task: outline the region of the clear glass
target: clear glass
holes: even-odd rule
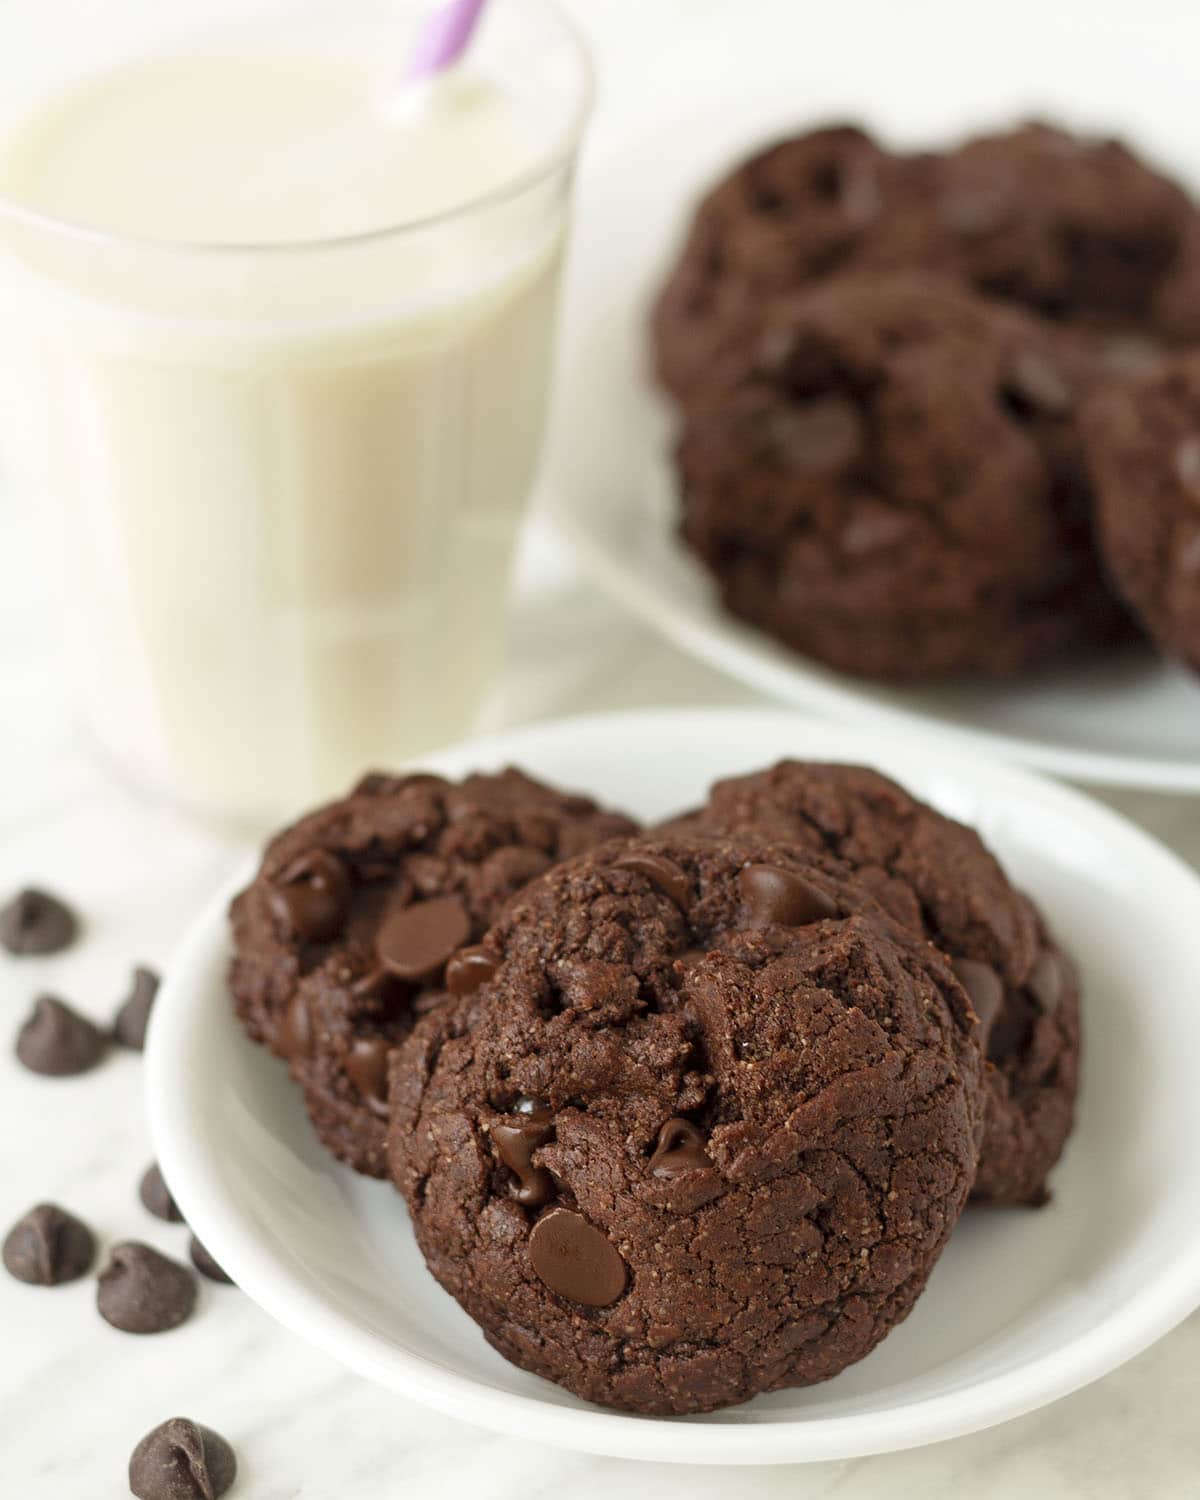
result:
[[[502,654],[509,567],[539,448],[571,174],[591,91],[588,61],[573,30],[542,0],[506,0],[491,7],[470,54],[472,71],[500,83],[534,118],[545,149],[535,168],[451,212],[338,240],[229,247],[123,239],[76,228],[0,198],[0,443],[46,534],[70,661],[90,727],[108,753],[143,782],[211,811],[261,820],[342,790],[364,769],[418,754],[469,729]],[[0,12],[0,136],[73,81],[145,53],[225,41],[237,31],[284,46],[362,46],[399,73],[427,0],[107,0],[11,0]]]

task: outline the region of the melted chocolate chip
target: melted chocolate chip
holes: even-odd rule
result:
[[[650,1160],[650,1171],[654,1177],[669,1178],[690,1171],[709,1167],[713,1164],[707,1154],[705,1135],[690,1121],[679,1117],[668,1120],[659,1132],[656,1145]]]
[[[455,896],[443,896],[399,908],[385,918],[378,934],[376,946],[379,959],[389,972],[408,982],[429,981],[441,974],[451,956],[468,941],[471,935],[470,918],[461,900]]]
[[[1042,1012],[1048,1015],[1055,1011],[1059,1003],[1063,986],[1063,974],[1061,960],[1053,950],[1044,949],[1040,954],[1030,974],[1026,987]]]
[[[1001,1009],[1004,998],[1004,988],[1000,977],[990,965],[967,958],[957,958],[952,961],[953,971],[967,993],[980,1024],[981,1044],[986,1049],[988,1035]]]
[[[97,1294],[97,1306],[101,1316],[113,1326],[123,1331],[140,1334],[152,1334],[172,1329],[186,1320],[194,1308],[197,1292],[195,1277],[190,1270],[146,1245],[131,1241],[113,1245],[109,1264],[100,1275]]]
[[[183,1218],[163,1178],[157,1163],[152,1163],[145,1171],[139,1185],[139,1197],[145,1208],[153,1215],[167,1222],[182,1222]]]
[[[549,1109],[530,1100],[520,1102],[534,1107],[518,1111],[515,1117],[494,1123],[491,1128],[491,1139],[497,1157],[519,1180],[514,1195],[517,1201],[528,1207],[539,1207],[550,1201],[554,1194],[553,1180],[549,1172],[532,1164],[532,1153],[550,1137],[554,1130],[553,1117]]]
[[[822,892],[796,873],[782,868],[763,864],[751,864],[740,870],[738,878],[739,886],[751,920],[760,925],[802,926],[836,916],[838,911],[836,904]]]
[[[158,974],[147,968],[140,966],[134,970],[131,992],[116,1014],[113,1027],[113,1036],[117,1043],[132,1050],[143,1051],[149,1020],[160,983]]]
[[[1046,358],[1035,350],[1025,349],[1016,355],[1009,366],[1005,394],[1018,412],[1041,413],[1051,416],[1061,416],[1069,412],[1074,404],[1071,390],[1057,368]]]
[[[625,1292],[628,1276],[626,1264],[606,1236],[576,1211],[556,1207],[544,1214],[534,1226],[529,1238],[529,1257],[534,1272],[549,1289],[568,1300],[589,1307],[607,1307]]]
[[[1193,501],[1200,502],[1200,435],[1193,435],[1182,440],[1175,449],[1174,462],[1175,473],[1179,483]]]
[[[497,962],[484,947],[476,945],[462,949],[449,960],[445,972],[445,984],[450,993],[458,997],[473,993],[493,977],[498,967]]]
[[[30,888],[22,891],[0,910],[0,944],[9,952],[18,956],[51,954],[66,948],[73,941],[79,924],[72,910],[58,898],[42,890]]]
[[[11,1228],[3,1244],[3,1264],[13,1277],[30,1285],[55,1286],[78,1279],[90,1269],[95,1256],[96,1242],[91,1230],[75,1217],[53,1204],[40,1204],[31,1210]]]
[[[223,1269],[206,1248],[196,1237],[192,1236],[189,1245],[189,1255],[194,1266],[209,1280],[224,1284],[232,1284],[232,1279]]]
[[[310,1013],[306,995],[296,993],[288,1003],[279,1029],[278,1040],[279,1049],[286,1059],[303,1058],[311,1055],[313,1042]]]
[[[15,1049],[18,1060],[31,1071],[48,1076],[71,1076],[87,1071],[99,1062],[107,1049],[107,1038],[98,1028],[59,999],[42,995],[35,1002],[32,1013],[19,1030]]]
[[[355,1040],[345,1060],[345,1070],[373,1113],[382,1116],[387,1115],[387,1077],[390,1046],[386,1039],[379,1037],[362,1037]]]
[[[615,868],[637,872],[645,877],[681,910],[685,910],[691,899],[691,882],[686,872],[671,859],[646,851],[634,850],[622,855],[613,862]]]
[[[227,1441],[214,1431],[188,1419],[176,1417],[164,1422],[143,1437],[130,1456],[128,1475],[130,1492],[139,1500],[218,1500],[232,1487],[237,1471],[236,1455]]]
[[[337,856],[323,849],[314,849],[300,856],[285,869],[270,897],[272,911],[290,935],[304,942],[327,942],[338,936],[344,923],[351,891],[351,880],[345,865]]]

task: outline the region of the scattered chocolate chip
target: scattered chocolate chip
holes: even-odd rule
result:
[[[15,1049],[18,1060],[29,1070],[48,1076],[71,1076],[87,1071],[99,1062],[107,1049],[107,1038],[97,1027],[62,1001],[52,996],[41,996],[35,1002],[32,1013],[19,1030]]]
[[[981,1045],[986,1049],[988,1034],[1003,1004],[1004,989],[1002,981],[994,969],[985,963],[967,958],[957,958],[952,961],[952,968],[967,994],[980,1024]]]
[[[384,919],[377,937],[377,954],[390,973],[408,982],[427,981],[440,974],[453,954],[467,942],[471,935],[470,918],[461,900],[455,896],[443,896],[399,908]]]
[[[688,1171],[710,1167],[713,1163],[707,1154],[705,1136],[691,1121],[677,1117],[667,1121],[660,1131],[655,1148],[650,1160],[650,1172],[656,1177],[667,1178],[676,1176]]]
[[[382,1116],[387,1115],[387,1076],[390,1047],[386,1039],[376,1036],[355,1039],[345,1060],[345,1070],[372,1112]]]
[[[212,1256],[203,1244],[193,1234],[189,1246],[189,1253],[193,1264],[207,1279],[224,1284],[232,1284],[232,1279]]]
[[[123,1331],[140,1334],[154,1334],[174,1328],[186,1320],[194,1308],[197,1292],[196,1278],[189,1269],[140,1242],[128,1241],[112,1246],[109,1265],[100,1274],[97,1295],[97,1307],[102,1317],[113,1326]]]
[[[1023,415],[1041,413],[1051,416],[1061,416],[1069,412],[1074,404],[1071,390],[1060,373],[1050,361],[1034,350],[1026,349],[1017,354],[1010,364],[1005,389],[1006,398],[1018,413]]]
[[[157,1164],[153,1162],[143,1174],[139,1186],[139,1197],[145,1208],[153,1215],[167,1222],[183,1222],[183,1217],[173,1199]]]
[[[0,942],[7,951],[18,956],[51,954],[65,949],[74,939],[79,925],[74,912],[58,898],[42,890],[31,888],[20,891],[0,912]]]
[[[310,1014],[306,995],[297,993],[290,1000],[283,1015],[278,1035],[278,1045],[283,1056],[287,1059],[306,1057],[312,1054],[312,1036]]]
[[[789,466],[801,473],[829,473],[844,469],[861,457],[866,447],[866,432],[862,417],[854,405],[842,397],[830,396],[804,402],[776,413],[772,419],[770,432],[772,447],[785,457]]]
[[[544,1214],[534,1226],[529,1238],[529,1255],[533,1270],[549,1289],[568,1300],[590,1307],[606,1307],[616,1301],[626,1289],[628,1274],[625,1262],[606,1236],[576,1211],[556,1207]]]
[[[796,873],[780,868],[763,864],[751,864],[740,870],[738,878],[742,895],[752,919],[762,925],[802,926],[838,915],[837,906],[831,899]]]
[[[1179,443],[1175,451],[1174,460],[1175,473],[1180,484],[1192,499],[1200,502],[1200,436],[1193,435],[1186,438]]]
[[[1054,1012],[1059,1002],[1063,985],[1063,975],[1061,961],[1057,953],[1050,949],[1044,949],[1039,955],[1030,974],[1026,987],[1043,1013],[1048,1015]]]
[[[344,922],[351,890],[350,876],[343,862],[335,855],[323,849],[314,849],[300,856],[284,870],[270,898],[273,913],[291,935],[303,941],[316,942],[330,941],[338,935]]]
[[[176,1417],[162,1423],[140,1440],[130,1457],[128,1475],[130,1492],[139,1500],[218,1500],[232,1487],[237,1471],[236,1455],[228,1442],[213,1430],[187,1419]]]
[[[13,1277],[31,1285],[54,1286],[78,1279],[89,1270],[95,1257],[96,1243],[91,1230],[75,1217],[53,1204],[38,1204],[13,1226],[3,1243],[3,1264]]]
[[[668,858],[646,851],[633,850],[618,857],[613,863],[615,868],[628,870],[641,874],[679,908],[684,910],[690,901],[692,891],[690,878],[680,866]]]
[[[553,1115],[549,1109],[530,1100],[518,1101],[535,1107],[517,1111],[515,1117],[493,1123],[491,1137],[496,1156],[518,1179],[518,1186],[514,1195],[517,1201],[528,1207],[541,1207],[554,1196],[553,1180],[549,1172],[533,1165],[531,1159],[533,1151],[547,1140],[553,1131]]]
[[[113,1026],[114,1039],[121,1045],[136,1051],[143,1051],[149,1019],[160,983],[158,973],[139,965],[134,972],[131,992],[118,1011]]]
[[[482,946],[476,945],[462,949],[449,960],[445,973],[445,984],[450,993],[458,997],[473,993],[493,977],[498,967],[497,962]]]

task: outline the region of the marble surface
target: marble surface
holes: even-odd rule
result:
[[[837,1464],[749,1471],[639,1465],[563,1453],[479,1431],[373,1389],[273,1324],[235,1289],[204,1283],[198,1313],[184,1328],[158,1339],[135,1339],[110,1329],[94,1312],[94,1281],[47,1293],[1,1278],[0,1294],[0,1495],[29,1500],[106,1500],[124,1495],[127,1453],[144,1430],[171,1414],[189,1414],[224,1431],[237,1445],[243,1471],[235,1495],[251,1500],[378,1500],[395,1495],[440,1500],[485,1493],[492,1500],[599,1500],[612,1494],[707,1500],[738,1490],[768,1497],[971,1497],[975,1500],[1135,1500],[1200,1496],[1200,1315],[1107,1379],[1039,1413],[980,1435],[910,1453]],[[141,1106],[138,1056],[116,1053],[85,1079],[54,1081],[26,1075],[12,1060],[8,1040],[35,992],[55,990],[99,1020],[111,1017],[136,961],[163,965],[196,909],[246,852],[244,843],[143,799],[96,761],[73,721],[49,642],[51,621],[30,575],[25,539],[12,502],[0,500],[0,894],[37,880],[65,893],[88,918],[84,940],[60,958],[0,962],[5,1045],[0,1050],[0,1222],[4,1227],[35,1201],[52,1197],[81,1213],[107,1243],[132,1235],[184,1256],[186,1231],[149,1218],[136,1199],[136,1185],[150,1154]],[[755,701],[751,694],[657,642],[592,588],[548,538],[535,532],[526,556],[510,666],[494,713],[498,723],[608,708]],[[611,99],[652,7],[656,24],[703,23],[721,7],[712,0],[574,0],[573,7],[596,36]],[[1114,793],[1105,798],[1200,865],[1200,802]]]

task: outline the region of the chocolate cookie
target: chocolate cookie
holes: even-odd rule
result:
[[[941,281],[905,273],[884,277],[840,278],[775,309],[771,328],[748,353],[737,385],[689,404],[678,452],[686,540],[715,576],[729,610],[836,669],[883,679],[923,679],[967,672],[1003,677],[1037,665],[1069,649],[1112,641],[1132,629],[1102,577],[1093,542],[1089,490],[1078,442],[1075,408],[1094,378],[1094,364],[1074,339]]]
[[[1200,353],[1178,355],[1148,373],[1099,391],[1085,408],[1084,427],[1088,457],[1097,491],[1097,512],[1104,555],[1116,584],[1162,650],[1200,672]]]
[[[890,918],[865,889],[832,863],[761,839],[676,838],[611,843],[548,872],[516,900],[484,939],[495,973],[481,988],[426,1015],[391,1061],[390,1157],[429,1267],[507,1358],[593,1401],[650,1414],[710,1411],[768,1390],[825,1380],[864,1355],[910,1310],[962,1209],[975,1174],[983,1119],[976,1021],[946,959]]]
[[[418,1011],[444,997],[445,988],[472,982],[469,956],[447,975],[446,962],[456,951],[475,942],[513,893],[554,862],[635,827],[627,818],[599,810],[589,799],[561,793],[510,769],[497,775],[474,775],[457,785],[431,775],[367,776],[349,797],[313,813],[272,840],[253,884],[234,901],[231,914],[235,951],[230,980],[237,1012],[250,1035],[288,1060],[321,1141],[340,1159],[373,1176],[385,1173],[386,1076],[388,1051],[406,1036]]]
[[[786,761],[769,770],[716,783],[704,808],[667,826],[664,832],[710,830],[727,834],[767,836],[844,861],[896,919],[928,939],[950,958],[979,1015],[987,1066],[984,1077],[986,1129],[973,1196],[978,1201],[1036,1205],[1046,1201],[1045,1179],[1062,1151],[1072,1125],[1080,1047],[1079,982],[1073,965],[1054,941],[1034,904],[1011,883],[975,831],[946,817],[873,770],[852,766]]]

